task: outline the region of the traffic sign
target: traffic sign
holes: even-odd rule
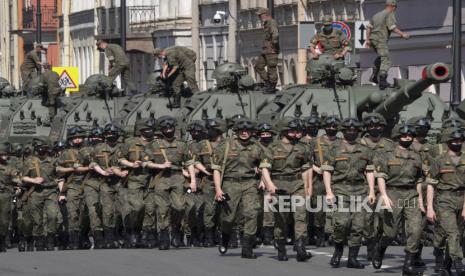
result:
[[[53,71],[57,73],[60,77],[59,78],[59,84],[61,88],[66,89],[66,92],[75,92],[79,91],[79,72],[77,67],[53,67]]]
[[[370,21],[356,21],[355,24],[355,48],[359,49],[364,48],[366,48],[367,36],[367,30],[369,22]]]

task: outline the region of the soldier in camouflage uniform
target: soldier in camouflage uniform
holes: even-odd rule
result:
[[[277,70],[278,62],[278,57],[280,49],[279,42],[279,34],[278,25],[277,21],[272,18],[270,13],[268,9],[264,8],[260,8],[257,12],[257,14],[260,18],[262,22],[265,34],[264,39],[262,50],[256,61],[255,68],[256,72],[259,74],[260,78],[265,84],[266,89],[265,92],[268,93],[274,93],[276,85],[278,81],[278,74]]]
[[[35,49],[28,53],[25,57],[24,61],[21,65],[20,69],[21,73],[21,77],[23,82],[23,90],[25,90],[29,88],[29,82],[40,73],[42,64],[41,59],[41,54],[44,49],[45,48],[41,45],[43,44],[36,44]]]
[[[221,205],[221,213],[220,215],[222,235],[219,250],[222,255],[227,252],[229,242],[241,201],[244,219],[244,233],[241,258],[253,259],[257,258],[252,249],[256,238],[257,226],[257,220],[260,210],[259,195],[257,187],[256,171],[260,164],[261,160],[265,159],[263,148],[256,144],[252,137],[255,129],[254,123],[248,119],[244,118],[236,121],[234,125],[236,136],[226,140],[216,147],[214,151],[215,158],[214,162],[211,166],[214,171],[214,180],[216,192],[216,199]]]
[[[319,55],[323,54],[328,54],[333,56],[335,60],[344,59],[346,53],[350,51],[351,49],[349,40],[347,40],[344,34],[341,30],[334,29],[332,25],[333,24],[332,17],[328,15],[323,17],[323,26],[320,32],[313,37],[310,42],[310,51],[313,59],[318,59]],[[317,47],[321,47],[322,51],[321,53],[317,52]]]
[[[383,232],[376,246],[372,262],[374,269],[380,269],[386,249],[396,237],[402,225],[402,220],[405,220],[406,230],[406,240],[404,265],[402,270],[404,275],[422,275],[413,265],[414,254],[417,253],[422,231],[422,215],[418,203],[419,194],[417,188],[421,184],[423,176],[422,164],[420,155],[413,150],[411,146],[416,132],[414,127],[406,124],[400,124],[395,126],[392,133],[392,137],[398,141],[397,145],[376,155],[374,162],[377,176],[380,198],[385,206],[383,217]]]
[[[154,123],[153,119],[138,119],[135,124],[134,133],[134,137],[126,139],[119,149],[119,162],[122,168],[129,171],[123,183],[124,194],[127,198],[123,201],[122,214],[126,237],[125,248],[134,248],[137,244],[137,236],[140,230],[144,214],[144,190],[146,189],[147,181],[150,175],[148,170],[142,167],[142,163],[148,158],[145,152],[145,147],[153,140],[154,134]]]
[[[63,180],[57,178],[54,161],[49,155],[49,151],[51,147],[50,141],[36,138],[33,142],[34,150],[34,155],[25,160],[22,172],[22,182],[30,185],[28,204],[30,204],[31,215],[33,219],[33,235],[37,252],[47,249],[49,251],[54,251],[54,241],[57,228],[58,206],[58,199],[63,199],[63,195],[58,196],[57,191],[57,186],[62,187]]]
[[[135,86],[131,79],[131,74],[129,68],[130,63],[128,58],[125,53],[124,49],[120,45],[114,44],[109,44],[102,40],[98,40],[96,44],[98,49],[103,52],[104,52],[108,59],[110,64],[108,73],[109,83],[112,83],[120,74],[122,80],[124,80],[127,89],[129,94],[133,94],[138,93]]]
[[[296,118],[286,117],[280,120],[276,127],[280,134],[280,139],[275,142],[268,148],[272,155],[268,158],[263,159],[260,165],[265,182],[271,195],[281,195],[299,198],[302,200],[311,196],[312,189],[311,182],[307,183],[308,176],[311,180],[313,176],[312,169],[313,162],[312,157],[313,150],[305,144],[300,142],[297,133],[302,131],[300,124]],[[301,205],[291,206],[293,212],[290,213],[284,210],[278,210],[274,213],[276,222],[276,226],[274,232],[275,239],[278,249],[278,261],[287,261],[286,244],[288,222],[292,213],[294,224],[294,243],[297,254],[297,261],[302,262],[311,257],[311,254],[307,253],[305,248],[305,244],[307,237],[307,219],[306,204]]]
[[[199,90],[196,79],[196,74],[195,57],[192,56],[192,53],[188,52],[184,49],[178,48],[170,48],[163,50],[156,48],[153,53],[156,58],[163,58],[163,71],[160,76],[162,79],[169,80],[173,89],[174,97],[174,102],[168,107],[175,108],[179,108],[181,100],[181,91],[184,81],[186,81],[192,93],[197,93]]]
[[[385,119],[380,113],[369,113],[364,115],[363,122],[366,134],[365,136],[360,139],[360,143],[368,147],[374,151],[374,154],[383,154],[388,149],[392,148],[395,144],[394,142],[384,137],[383,136],[386,125],[387,124]],[[381,218],[377,212],[367,212],[366,215],[363,235],[366,240],[367,246],[367,259],[371,262],[373,255],[373,251],[380,232],[381,224]],[[375,185],[375,191],[378,195],[379,191]]]
[[[378,83],[378,75],[379,77],[379,86],[381,90],[383,90],[388,87],[387,76],[391,65],[389,55],[388,42],[391,32],[395,32],[404,39],[408,39],[410,35],[401,31],[398,27],[395,12],[397,5],[397,0],[386,0],[385,9],[374,15],[370,21],[367,31],[367,46],[374,49],[378,56],[374,62],[373,73],[370,79],[373,83]]]
[[[463,236],[465,215],[464,207],[465,183],[465,160],[462,150],[462,146],[465,139],[463,130],[454,127],[444,128],[441,137],[441,141],[447,144],[447,149],[438,155],[431,164],[430,179],[428,183],[427,210],[427,216],[430,221],[434,223],[439,223],[445,234],[447,242],[448,255],[446,259],[446,264],[440,262],[438,270],[442,275],[449,275],[452,265],[456,271],[457,275],[465,275],[462,262],[463,256],[461,240]]]
[[[176,119],[170,116],[163,116],[157,120],[157,127],[161,132],[164,138],[154,140],[147,146],[146,151],[147,157],[143,164],[144,167],[155,171],[155,175],[150,181],[149,188],[155,189],[155,203],[157,211],[157,225],[160,232],[160,250],[165,250],[169,249],[170,242],[169,235],[169,230],[171,225],[172,245],[177,249],[181,244],[181,221],[185,206],[184,187],[185,177],[182,169],[186,169],[190,183],[189,187],[192,193],[197,192],[194,164],[185,142],[178,140],[175,135]]]
[[[51,70],[51,65],[47,63],[43,65],[44,71],[41,77],[41,82],[40,80],[41,85],[45,91],[42,95],[43,99],[42,101],[43,105],[48,107],[49,115],[49,122],[43,122],[52,124],[51,123],[57,112],[58,100],[61,92],[61,88],[59,84],[59,75],[55,72]]]
[[[364,198],[368,195],[368,203],[373,204],[376,199],[374,189],[374,172],[372,152],[369,148],[359,143],[357,140],[361,127],[361,123],[355,118],[346,118],[341,124],[342,131],[344,139],[338,141],[329,152],[325,152],[324,157],[324,161],[320,167],[323,172],[323,176],[326,192],[326,199],[329,204],[337,203],[338,209],[333,213],[334,231],[333,238],[335,245],[335,250],[330,263],[332,267],[339,267],[341,257],[343,253],[344,243],[347,239],[349,249],[347,268],[363,269],[364,265],[360,263],[357,259],[362,240],[364,219],[366,215],[363,207],[359,210],[350,210],[347,212],[340,210],[339,207],[348,206],[357,198],[357,205],[361,203],[358,199]],[[348,237],[345,233],[349,233]]]
[[[18,173],[17,168],[11,166],[9,162],[9,158],[8,145],[3,142],[0,145],[0,211],[0,252],[6,252],[6,237],[8,234],[8,229],[10,222],[11,216],[10,218],[11,203],[12,205],[11,196],[12,192],[15,185],[13,178],[17,177]]]
[[[82,189],[83,181],[88,171],[88,167],[83,165],[84,161],[80,151],[84,142],[85,132],[81,127],[73,127],[68,129],[67,134],[67,140],[70,147],[63,151],[56,161],[56,171],[60,176],[65,178],[65,183],[63,191],[66,195],[66,202],[67,218],[63,218],[67,227],[69,241],[67,249],[74,250],[79,249],[80,216],[83,210]]]

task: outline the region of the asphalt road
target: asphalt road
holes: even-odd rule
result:
[[[209,276],[228,275],[253,276],[264,275],[268,276],[277,275],[340,275],[349,276],[372,275],[400,275],[403,262],[403,247],[389,247],[387,254],[387,258],[382,269],[377,271],[373,269],[371,265],[362,270],[349,269],[345,267],[346,259],[341,262],[341,267],[336,269],[329,266],[329,262],[332,252],[332,248],[309,248],[314,257],[305,263],[296,263],[294,252],[288,246],[289,262],[277,262],[275,249],[267,246],[258,248],[254,251],[258,256],[258,260],[246,260],[240,258],[240,249],[232,249],[224,256],[220,256],[216,248],[207,248],[175,249],[167,251],[160,251],[156,249],[136,249],[66,251],[18,253],[16,248],[0,255],[0,276],[22,275],[71,276],[90,276],[94,275],[105,276],[152,275]],[[434,259],[431,248],[424,248],[424,258],[428,265],[424,275],[434,275],[433,267]],[[359,256],[363,263],[368,265],[365,256],[364,248]],[[348,249],[346,247],[344,257],[346,257]]]

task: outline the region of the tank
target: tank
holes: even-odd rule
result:
[[[452,75],[449,65],[442,63],[436,63],[425,67],[422,72],[422,78],[417,81],[395,79],[392,87],[382,91],[371,85],[358,85],[356,75],[353,69],[348,68],[339,62],[335,62],[332,58],[323,55],[322,61],[310,61],[314,66],[309,75],[313,78],[309,85],[293,85],[286,87],[276,95],[270,103],[258,110],[257,119],[272,121],[280,117],[287,116],[305,117],[318,112],[322,117],[329,115],[336,115],[341,118],[357,117],[361,120],[365,112],[379,112],[385,117],[388,123],[388,131],[402,118],[407,119],[414,116],[429,116],[432,120],[432,131],[439,131],[443,118],[449,116],[449,106],[438,96],[429,92],[424,92],[430,85],[448,81]]]

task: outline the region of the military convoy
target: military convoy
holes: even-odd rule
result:
[[[343,62],[334,61],[331,56],[322,55],[318,60],[310,60],[309,66],[310,83],[305,85],[288,85],[275,94],[265,94],[263,86],[254,82],[241,65],[230,63],[226,63],[217,67],[213,74],[217,84],[214,88],[184,98],[180,109],[170,109],[170,87],[154,73],[148,80],[150,87],[148,92],[130,97],[107,81],[104,75],[92,75],[86,80],[79,93],[74,93],[69,97],[61,97],[57,116],[49,123],[47,107],[43,106],[41,86],[39,79],[33,80],[30,89],[24,94],[19,93],[4,79],[0,79],[0,138],[16,142],[25,142],[35,137],[50,137],[54,141],[64,140],[67,128],[74,126],[89,128],[97,125],[102,127],[109,123],[114,124],[131,134],[136,118],[160,117],[168,114],[177,118],[180,125],[185,127],[190,121],[218,117],[228,119],[238,114],[246,116],[254,120],[272,122],[283,116],[306,117],[316,113],[320,116],[336,115],[342,118],[357,116],[361,119],[364,113],[376,111],[382,114],[388,122],[387,135],[395,124],[403,118],[425,115],[432,119],[432,133],[438,132],[444,119],[458,115],[465,116],[461,109],[456,114],[450,112],[449,105],[438,96],[429,92],[422,92],[430,85],[448,81],[451,76],[451,69],[447,64],[437,63],[425,67],[422,73],[422,79],[415,81],[396,79],[391,88],[382,91],[372,85],[359,85],[357,75],[354,70],[345,66]],[[187,88],[184,94],[190,94]]]

